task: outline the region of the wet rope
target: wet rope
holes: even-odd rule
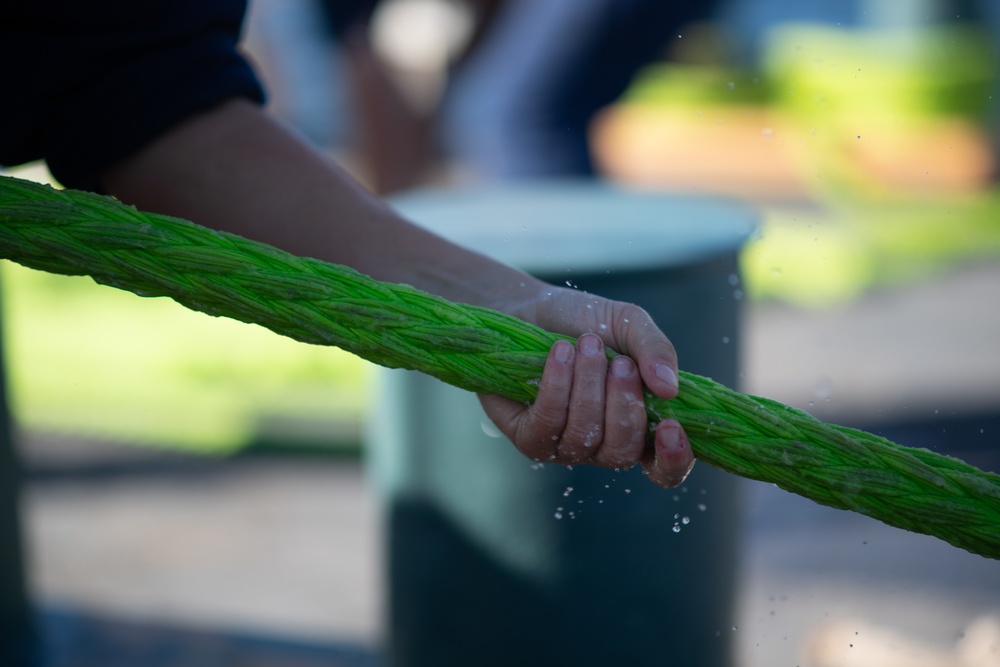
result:
[[[346,267],[301,257],[231,234],[210,230],[181,219],[141,212],[107,197],[0,176],[0,257],[40,270],[69,275],[90,275],[95,281],[146,296],[167,296],[194,310],[257,324],[302,342],[337,346],[382,366],[418,370],[468,391],[499,394],[525,402],[533,400],[547,353],[559,336],[507,315],[483,308],[453,303],[407,286],[379,282]],[[646,408],[652,424],[670,416],[683,424],[698,460],[737,475],[774,484],[825,505],[854,511],[900,528],[931,535],[979,555],[1000,559],[1000,476],[925,449],[907,448],[863,431],[830,424],[772,400],[741,394],[703,377],[681,371],[679,398],[667,401],[646,393]]]

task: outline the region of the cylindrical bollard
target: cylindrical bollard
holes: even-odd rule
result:
[[[729,664],[739,529],[738,479],[706,466],[698,466],[682,487],[667,491],[651,484],[638,469],[626,472],[579,466],[571,468],[531,463],[495,432],[473,396],[415,372],[380,371],[369,437],[369,468],[384,503],[387,592],[387,655],[391,667],[606,665],[650,665],[721,666]],[[754,216],[742,207],[714,200],[630,192],[591,183],[562,183],[414,193],[394,200],[398,208],[415,222],[547,280],[644,306],[679,350],[681,367],[732,386],[736,383],[740,300],[737,251],[755,227]]]

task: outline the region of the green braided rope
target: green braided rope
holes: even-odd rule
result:
[[[380,365],[421,371],[464,389],[532,401],[548,349],[560,337],[496,311],[452,303],[409,287],[378,282],[348,268],[293,255],[241,237],[209,230],[183,220],[140,212],[109,198],[0,176],[0,256],[37,269],[69,275],[89,275],[99,282],[147,296],[168,296],[192,309],[256,324],[306,343],[338,346]],[[680,397],[668,402],[646,393],[646,407],[653,423],[670,416],[682,422],[698,459],[736,475],[768,482],[828,506],[852,510],[904,529],[932,535],[974,553],[1000,560],[1000,476],[924,449],[907,448],[862,431],[824,423],[807,414],[771,400],[740,394],[702,377],[682,372]]]

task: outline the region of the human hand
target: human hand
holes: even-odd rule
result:
[[[687,437],[677,420],[667,419],[649,429],[643,399],[643,384],[659,397],[672,398],[677,395],[677,358],[673,346],[644,310],[635,305],[609,300],[576,290],[548,287],[539,298],[514,310],[516,314],[554,332],[578,336],[577,345],[561,340],[550,349],[534,404],[526,405],[495,395],[479,396],[486,413],[524,455],[534,460],[564,464],[584,464],[627,469],[640,462],[653,482],[667,488],[681,484],[695,463]],[[605,346],[621,353],[609,361]]]

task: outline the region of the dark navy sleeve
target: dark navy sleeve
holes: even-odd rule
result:
[[[237,48],[246,0],[107,0],[87,2],[76,0],[0,0],[0,62],[4,63],[0,77],[0,164],[10,166],[44,158],[55,177],[66,187],[97,189],[101,172],[136,151],[190,115],[238,96],[262,103],[265,95],[253,69]]]

